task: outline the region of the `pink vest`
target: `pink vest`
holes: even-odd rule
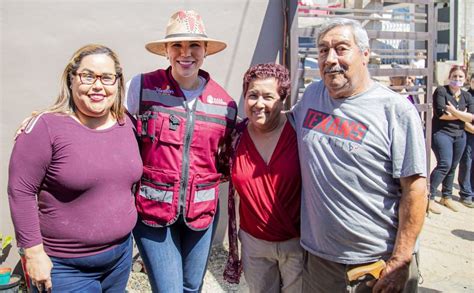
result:
[[[221,175],[218,171],[217,158],[224,147],[224,143],[230,139],[230,133],[235,124],[237,112],[237,105],[227,93],[215,82],[210,78],[208,73],[200,70],[199,75],[206,79],[207,83],[200,97],[196,99],[192,109],[186,107],[184,95],[171,74],[171,66],[166,70],[159,70],[142,75],[139,112],[137,127],[144,169],[142,178],[136,192],[136,205],[141,220],[147,225],[159,227],[171,225],[182,215],[187,226],[194,230],[205,230],[211,223],[216,211]]]

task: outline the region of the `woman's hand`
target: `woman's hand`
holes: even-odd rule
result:
[[[49,257],[45,252],[42,244],[41,244],[25,249],[26,266],[27,272],[32,281],[32,284],[37,287],[39,292],[44,291],[42,290],[51,291],[52,286],[51,277],[51,272],[53,265]]]
[[[451,104],[452,103],[448,101],[446,107],[445,106],[445,111],[451,114],[455,115],[456,111],[457,111],[456,107],[455,107]]]
[[[444,121],[445,120],[461,120],[469,123],[474,119],[474,115],[466,111],[468,110],[461,111],[457,109],[448,101],[447,106],[446,104],[445,111],[447,113],[442,116],[448,116],[452,117],[449,119],[449,117],[445,117]]]
[[[465,128],[464,126],[465,131],[470,132],[468,133],[474,134],[474,125],[473,123],[465,122]]]

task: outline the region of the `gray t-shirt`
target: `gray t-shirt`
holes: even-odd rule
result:
[[[334,262],[349,264],[363,263],[389,256],[393,250],[398,226],[398,207],[401,196],[401,187],[399,178],[419,174],[426,177],[426,161],[424,136],[420,119],[415,107],[407,100],[385,87],[377,83],[365,92],[348,98],[334,99],[329,96],[322,81],[310,85],[306,90],[302,99],[293,109],[293,115],[295,120],[303,184],[301,226],[301,245],[312,254]]]

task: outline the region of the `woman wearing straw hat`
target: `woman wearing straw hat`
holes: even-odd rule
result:
[[[204,71],[200,69],[205,57],[221,51],[227,46],[224,42],[208,38],[200,15],[193,11],[178,11],[171,16],[166,29],[166,35],[164,39],[148,43],[145,48],[152,53],[166,57],[170,63],[169,68],[137,75],[129,83],[126,106],[130,113],[137,116],[137,129],[144,166],[144,172],[136,193],[136,202],[139,218],[134,235],[149,276],[153,292],[198,292],[202,284],[212,240],[213,229],[217,223],[218,191],[223,172],[218,163],[218,157],[226,153],[224,146],[235,123],[237,106],[230,96]]]

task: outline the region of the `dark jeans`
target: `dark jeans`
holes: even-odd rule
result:
[[[125,241],[111,249],[95,255],[75,258],[64,258],[50,257],[54,267],[51,272],[52,284],[52,292],[79,292],[96,293],[100,292],[121,293],[125,292],[126,287],[131,269],[132,259],[132,239],[131,234]],[[33,293],[38,292],[34,286],[31,286]]]
[[[415,85],[424,85],[424,78],[416,78],[415,81]]]
[[[437,164],[431,174],[430,183],[430,199],[434,199],[438,187],[442,182],[442,197],[449,198],[452,196],[453,185],[455,170],[463,154],[466,142],[466,135],[464,132],[461,136],[455,137],[451,136],[441,131],[438,131],[432,134],[432,149],[435,155],[437,162]]]
[[[462,198],[466,198],[470,196],[474,196],[473,183],[474,185],[474,170],[472,169],[474,164],[474,135],[467,132],[467,140],[465,149],[462,157],[459,164],[458,180],[460,187],[460,193],[459,193]]]

